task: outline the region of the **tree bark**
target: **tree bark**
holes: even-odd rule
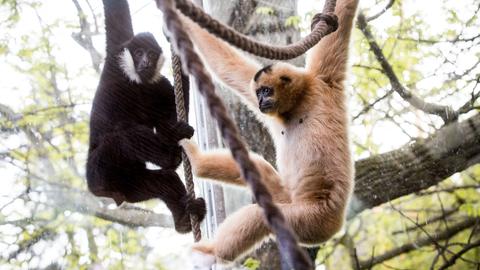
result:
[[[462,122],[455,122],[441,128],[426,139],[420,139],[413,143],[392,151],[360,160],[355,163],[356,174],[354,195],[351,203],[348,217],[351,218],[362,211],[408,194],[414,193],[437,184],[448,177],[469,167],[480,162],[480,115],[477,114]]]

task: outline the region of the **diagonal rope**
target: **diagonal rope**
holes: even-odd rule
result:
[[[189,81],[187,77],[183,75],[180,58],[174,52],[172,47],[172,63],[174,79],[174,85],[175,99],[177,111],[177,119],[188,123],[188,112],[186,111],[186,107],[189,104],[185,104],[185,100],[184,95],[185,91],[188,91],[188,85]],[[182,151],[183,166],[184,170],[184,174],[186,185],[187,195],[190,202],[193,202],[195,199],[195,195],[193,179],[191,165],[185,153]],[[190,219],[195,242],[201,241],[201,236],[200,223],[197,215],[190,215]]]
[[[205,97],[212,116],[216,119],[223,138],[229,147],[233,157],[239,165],[242,176],[249,185],[258,204],[262,209],[269,226],[276,237],[279,249],[281,253],[292,268],[298,270],[314,269],[307,255],[299,246],[295,235],[287,225],[284,216],[272,201],[272,198],[268,191],[261,181],[261,177],[257,169],[254,164],[250,159],[246,146],[239,134],[237,127],[233,121],[228,115],[226,108],[220,98],[216,95],[214,86],[211,77],[206,71],[199,57],[195,52],[193,48],[193,44],[186,33],[180,20],[179,16],[176,12],[173,0],[157,0],[157,4],[163,13],[164,22],[171,36],[172,45],[179,56],[185,70],[192,75],[201,94]]]
[[[285,46],[274,46],[256,41],[247,36],[236,31],[232,28],[218,21],[205,12],[189,0],[176,0],[176,7],[185,15],[194,21],[199,25],[211,33],[233,45],[245,51],[264,58],[282,60],[288,60],[303,55],[307,51],[314,46],[325,36],[335,31],[338,26],[338,20],[334,12],[336,4],[336,0],[327,0],[324,5],[322,15],[318,20],[314,21],[314,26],[311,33],[298,42]]]

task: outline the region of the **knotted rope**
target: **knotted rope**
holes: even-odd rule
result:
[[[316,44],[325,36],[335,31],[338,27],[338,20],[334,12],[336,4],[336,0],[327,0],[324,5],[323,11],[315,16],[319,19],[314,22],[311,33],[299,41],[295,43],[285,46],[274,46],[256,41],[247,36],[236,31],[232,28],[220,22],[212,17],[194,4],[189,0],[176,0],[176,7],[185,15],[194,21],[199,25],[211,33],[233,45],[245,51],[264,58],[280,60],[288,60],[302,55]]]
[[[235,160],[240,166],[241,172],[243,177],[251,187],[255,198],[257,202],[263,209],[268,223],[277,237],[278,245],[281,252],[286,258],[287,262],[295,269],[299,270],[306,269],[312,269],[312,265],[306,254],[297,244],[296,238],[292,231],[288,227],[282,214],[272,201],[272,198],[265,186],[260,181],[260,175],[254,164],[250,159],[246,146],[239,134],[237,127],[228,115],[225,107],[220,98],[216,95],[211,77],[206,72],[199,57],[194,51],[192,43],[184,29],[179,18],[172,0],[158,0],[157,4],[163,13],[164,22],[171,35],[172,44],[181,59],[184,69],[192,75],[201,94],[205,97],[211,113],[216,120],[223,138],[228,145]]]
[[[275,205],[269,192],[260,180],[261,176],[250,158],[245,144],[239,134],[237,127],[228,115],[225,107],[220,98],[216,95],[214,86],[211,77],[206,72],[200,59],[193,49],[193,44],[184,30],[179,17],[175,10],[175,5],[172,0],[156,0],[158,6],[164,14],[163,18],[168,30],[171,34],[173,47],[178,54],[185,70],[192,75],[201,94],[205,97],[211,114],[216,119],[223,138],[229,147],[233,157],[239,165],[242,176],[250,186],[257,203],[263,210],[269,226],[277,239],[279,250],[291,267],[298,270],[314,269],[307,255],[298,245],[295,235],[287,225],[281,212]],[[214,34],[239,48],[256,55],[272,59],[291,59],[303,54],[327,34],[335,31],[338,26],[337,18],[333,14],[336,2],[335,0],[326,1],[322,15],[316,15],[312,24],[312,33],[299,42],[293,45],[277,47],[257,42],[220,23],[186,0],[177,0],[176,5],[183,13]],[[192,227],[199,222],[192,219]]]
[[[188,76],[185,76],[182,71],[181,62],[179,57],[171,49],[172,53],[172,63],[174,79],[174,86],[175,98],[177,114],[177,119],[188,123],[188,113],[186,110],[188,99],[186,100],[184,94],[188,94],[189,88],[188,86],[189,82]],[[186,185],[187,194],[189,201],[193,202],[195,198],[194,184],[193,181],[191,165],[185,153],[182,151],[183,166],[184,170],[184,174]],[[197,215],[190,215],[190,219],[195,242],[201,241],[201,235],[200,224]]]

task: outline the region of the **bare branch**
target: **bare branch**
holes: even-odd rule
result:
[[[479,218],[467,218],[467,219],[452,226],[447,230],[442,231],[433,235],[429,237],[418,238],[415,243],[408,243],[403,245],[399,247],[386,252],[381,255],[375,257],[360,261],[360,265],[361,269],[366,269],[372,266],[383,262],[402,254],[410,252],[416,250],[420,247],[426,246],[439,241],[451,238],[458,233],[468,228],[473,226],[477,222]]]
[[[477,241],[466,245],[460,250],[460,251],[451,257],[450,257],[448,261],[444,262],[446,263],[440,267],[439,270],[447,269],[448,267],[453,265],[456,261],[458,259],[465,253],[472,249],[480,246],[480,240]]]
[[[364,15],[361,12],[358,16],[357,23],[358,27],[362,32],[366,38],[370,46],[370,49],[374,54],[377,60],[380,64],[385,74],[389,79],[393,89],[406,101],[415,108],[427,113],[436,115],[442,118],[445,123],[448,123],[457,120],[458,114],[450,107],[427,102],[423,100],[404,87],[400,82],[392,67],[384,55],[381,49],[375,40],[368,26]]]
[[[458,211],[459,207],[456,207],[451,209],[445,210],[443,214],[441,215],[430,218],[421,223],[416,223],[415,226],[405,228],[405,229],[392,232],[392,235],[394,235],[408,232],[413,231],[419,228],[422,228],[428,225],[430,225],[438,221],[444,220],[446,218],[452,215]]]
[[[100,65],[102,61],[102,55],[97,51],[93,45],[92,36],[95,34],[90,31],[90,25],[86,18],[87,17],[78,1],[79,0],[72,0],[76,8],[80,24],[80,32],[76,33],[72,33],[72,38],[81,46],[89,52],[93,66],[97,73],[101,72],[100,71]]]
[[[394,0],[389,0],[389,1],[385,7],[379,12],[378,13],[367,18],[366,19],[367,22],[369,22],[376,19],[382,15],[389,9],[393,6],[394,2]]]
[[[83,191],[66,185],[59,185],[49,182],[49,189],[38,191],[48,195],[49,201],[54,204],[56,209],[68,210],[94,216],[107,220],[131,227],[136,227],[140,226],[147,227],[153,226],[173,228],[173,221],[171,217],[167,215],[155,213],[155,212],[134,206],[126,205],[112,209],[110,208],[88,192]]]

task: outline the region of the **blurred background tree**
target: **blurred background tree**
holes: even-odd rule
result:
[[[352,122],[351,130],[356,171],[356,187],[345,229],[321,247],[316,260],[319,269],[478,269],[480,265],[480,114],[480,16],[480,3],[475,0],[455,1],[363,0],[351,46],[351,69],[347,85]],[[170,216],[163,205],[156,200],[115,208],[110,200],[94,197],[86,190],[84,168],[87,147],[89,111],[102,63],[104,46],[103,11],[101,1],[77,0],[68,1],[0,0],[0,71],[1,77],[0,106],[0,168],[3,187],[0,191],[0,264],[4,269],[185,269],[185,253],[192,236],[179,236],[173,231]],[[322,7],[323,1],[275,1],[235,0],[227,7],[222,7],[223,19],[240,31],[258,37],[288,43],[308,32],[311,16]],[[160,16],[152,0],[130,1],[134,23],[151,15],[152,20],[143,23],[144,31],[154,31],[161,39]],[[273,154],[261,129],[251,130],[251,118],[238,117],[239,124],[261,143],[249,140],[253,148],[267,155]],[[272,269],[274,255],[270,254],[259,261],[249,260],[245,264],[252,269]],[[244,115],[242,108],[229,101],[236,115]],[[221,6],[211,2],[212,11]]]

